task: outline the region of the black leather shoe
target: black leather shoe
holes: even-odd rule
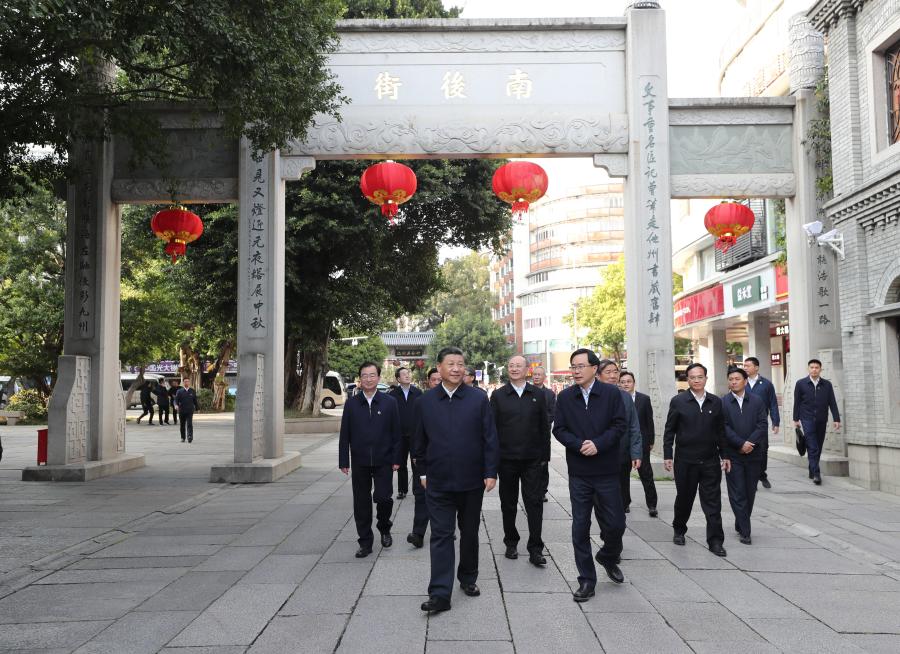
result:
[[[546,558],[539,552],[533,552],[529,554],[529,562],[534,565],[540,567],[545,566],[547,562]]]
[[[407,494],[408,493],[402,492],[398,492],[396,499],[401,500],[405,498]]]
[[[474,597],[480,596],[480,590],[477,584],[473,583],[469,584],[465,584],[461,583],[460,587],[467,596]]]
[[[595,555],[595,560],[598,564],[603,565],[603,561],[602,552],[598,550],[598,551]],[[621,556],[617,556],[616,559],[615,563],[618,564],[616,565],[621,564]]]
[[[360,547],[355,554],[355,558],[364,558],[371,554],[372,548]]]
[[[421,610],[426,612],[433,613],[451,610],[451,604],[449,600],[439,597],[433,596],[421,605]]]
[[[577,590],[573,592],[573,601],[580,603],[585,602],[596,594],[593,586],[589,586],[586,584],[582,583]]]
[[[508,559],[513,559],[513,560],[518,558],[517,547],[514,545],[507,545],[504,556]]]
[[[813,479],[814,476],[812,472],[810,472],[808,476],[809,476],[809,479]]]
[[[674,534],[673,539],[673,543],[677,545],[684,546],[685,544],[685,536],[682,534]]]
[[[181,439],[181,442],[184,443],[186,442],[186,439]]]
[[[814,484],[817,485],[821,485],[822,483],[821,477],[818,475],[816,475],[813,479]]]
[[[546,503],[547,501],[548,503],[548,499],[545,495],[542,500],[542,502]]]
[[[601,562],[601,566],[605,569],[608,577],[615,583],[620,584],[624,582],[624,576],[620,568],[616,564],[607,562],[605,563]]]
[[[413,533],[409,533],[406,539],[410,544],[417,548],[422,548],[424,543],[424,536]]]
[[[625,506],[624,509],[625,514],[630,513],[630,506]]]
[[[751,545],[752,543],[751,537],[748,535],[746,536],[742,535],[739,537],[739,541],[743,544],[747,545]]]
[[[771,484],[767,478],[764,478],[760,480],[762,485],[765,489],[771,489],[772,485]]]
[[[709,546],[709,550],[714,554],[720,557],[724,557],[728,555],[721,542],[713,541]]]
[[[650,518],[651,517],[658,517],[658,511],[656,507],[649,507],[648,509]]]
[[[381,536],[380,540],[383,547],[386,548],[390,548],[393,542],[391,534],[388,532],[383,532]]]

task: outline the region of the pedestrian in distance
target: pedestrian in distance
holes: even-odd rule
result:
[[[744,358],[743,368],[748,374],[747,386],[752,393],[762,399],[772,424],[772,433],[778,435],[780,427],[780,416],[775,389],[771,381],[759,374],[759,360],[753,356]],[[762,471],[759,479],[765,489],[771,489],[771,484],[767,476],[768,449],[769,445],[768,433],[767,429],[765,442],[762,446]]]
[[[572,594],[575,602],[584,602],[594,595],[597,581],[596,568],[591,553],[590,524],[595,495],[598,499],[604,544],[597,558],[612,581],[622,584],[624,577],[617,564],[622,551],[622,539],[625,529],[625,517],[619,478],[621,440],[627,439],[625,406],[620,391],[613,386],[598,382],[595,377],[600,360],[592,350],[582,348],[574,351],[570,358],[570,368],[575,384],[562,391],[558,396],[554,418],[553,435],[566,449],[572,519],[572,540],[578,575],[579,588]]]
[[[640,465],[637,469],[644,491],[646,504],[650,517],[658,517],[657,507],[658,499],[650,458],[650,453],[655,443],[655,428],[652,404],[649,395],[635,391],[635,378],[633,373],[627,370],[621,372],[619,376],[619,387],[630,397],[637,412],[639,428],[642,436],[642,452]]]
[[[476,369],[471,366],[467,366],[463,378],[463,383],[471,387],[476,388],[482,392],[487,393],[485,389],[479,386],[476,377]]]
[[[170,424],[169,417],[169,405],[170,405],[168,392],[159,380],[157,380],[153,391],[157,398],[158,418],[158,422],[161,426],[164,422],[163,418],[165,414],[165,424]]]
[[[750,391],[747,386],[748,374],[743,368],[733,367],[728,370],[728,381],[730,392],[722,397],[726,436],[731,468],[725,475],[729,499],[735,519],[735,530],[739,535],[740,543],[751,545],[751,517],[757,488],[763,465],[768,427],[766,406],[761,398]]]
[[[170,386],[167,390],[172,411],[173,424],[178,425],[178,411],[175,402],[175,397],[180,387],[180,381],[177,379],[170,379],[169,382]]]
[[[620,444],[620,457],[621,461],[620,474],[620,485],[623,504],[625,514],[630,512],[631,497],[630,490],[631,472],[640,468],[642,463],[641,459],[643,452],[643,442],[638,415],[633,401],[630,395],[619,388],[625,406],[626,422],[626,437]],[[598,367],[597,380],[603,383],[618,386],[619,374],[618,366],[614,361],[607,359],[602,359]],[[600,513],[595,507],[598,523],[600,518]]]
[[[532,371],[532,384],[544,393],[548,416],[548,424],[552,429],[553,418],[556,402],[556,395],[552,388],[545,386],[546,376],[546,370],[541,366],[537,366]],[[542,485],[542,502],[548,502],[547,496],[549,485],[549,471],[550,451],[548,448],[547,453],[547,459],[542,462],[542,469],[541,473]]]
[[[421,482],[425,489],[431,529],[430,549],[431,575],[428,591],[429,599],[420,606],[424,612],[437,612],[450,610],[455,559],[455,534],[458,523],[460,532],[459,555],[456,577],[463,592],[469,596],[478,596],[478,536],[483,495],[493,489],[496,483],[499,458],[499,448],[495,425],[487,394],[461,383],[466,369],[464,355],[458,347],[444,347],[438,354],[437,359],[441,380],[440,384],[426,392],[416,403],[416,428],[413,447]]]
[[[499,491],[504,533],[505,555],[506,559],[517,559],[520,535],[516,527],[516,518],[520,485],[529,531],[527,546],[530,564],[540,567],[546,565],[542,536],[543,500],[543,462],[549,459],[550,441],[549,424],[544,393],[526,381],[527,361],[522,355],[514,355],[507,362],[509,382],[496,390],[490,397],[500,447],[499,478]]]
[[[199,405],[196,392],[191,386],[191,381],[189,377],[185,377],[182,381],[182,387],[176,392],[175,399],[175,407],[179,414],[181,419],[180,428],[181,442],[193,443],[193,416],[195,411],[199,409]]]
[[[377,392],[381,369],[375,362],[365,362],[358,368],[361,391],[345,404],[342,417],[339,441],[339,468],[346,475],[351,474],[354,517],[357,530],[359,548],[355,554],[355,558],[363,558],[371,554],[374,541],[372,526],[372,503],[376,506],[377,526],[382,547],[387,548],[392,545],[391,527],[393,471],[399,470],[402,444],[400,416],[396,400],[388,394]]]
[[[725,425],[721,399],[712,393],[706,392],[707,368],[699,363],[692,363],[686,368],[689,390],[678,394],[671,399],[664,432],[664,466],[667,472],[674,470],[676,490],[673,543],[685,546],[685,534],[695,498],[699,492],[701,506],[706,518],[706,539],[710,551],[717,556],[726,557],[721,514],[721,478],[723,469],[726,473],[731,469],[725,432]]]
[[[149,415],[148,424],[153,426],[154,407],[154,403],[152,395],[153,387],[150,381],[145,381],[140,388],[140,400],[142,408],[142,413],[137,419],[137,424],[140,424],[141,420],[144,416]]]
[[[824,445],[829,409],[833,418],[835,430],[839,430],[841,420],[833,387],[830,381],[821,377],[822,363],[817,359],[810,359],[808,363],[809,376],[796,381],[794,392],[793,417],[795,426],[801,426],[807,448],[809,475],[816,485],[821,485],[820,462],[821,453]]]
[[[398,383],[388,392],[397,402],[400,417],[401,433],[400,467],[397,472],[397,500],[404,499],[409,491],[409,471],[407,465],[412,434],[414,430],[414,413],[413,409],[415,402],[422,394],[421,390],[412,385],[412,377],[410,369],[406,367],[400,367],[395,372],[395,378]]]

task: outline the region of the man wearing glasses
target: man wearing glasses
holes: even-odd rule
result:
[[[558,397],[554,419],[553,434],[566,449],[572,517],[572,540],[578,574],[579,588],[572,594],[575,602],[584,602],[594,595],[597,576],[591,549],[590,524],[596,496],[601,522],[604,527],[604,544],[597,557],[612,582],[621,583],[625,580],[617,563],[622,551],[622,539],[625,529],[625,517],[619,481],[620,442],[626,437],[625,407],[619,388],[595,380],[599,359],[592,350],[581,348],[571,354],[570,367],[575,384],[562,391]]]
[[[666,471],[674,471],[676,490],[673,526],[674,531],[673,542],[677,545],[685,546],[685,534],[693,505],[699,489],[700,503],[706,518],[706,536],[709,549],[714,555],[726,557],[721,512],[721,486],[722,470],[729,472],[731,468],[725,432],[725,422],[721,399],[712,393],[706,393],[707,368],[699,363],[693,363],[687,367],[689,391],[680,393],[671,399],[664,432],[664,466]],[[673,463],[673,444],[677,455]]]

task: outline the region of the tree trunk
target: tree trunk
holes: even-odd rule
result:
[[[126,392],[125,403],[126,409],[131,406],[132,398],[135,390],[141,387],[145,381],[144,378],[145,366],[141,365],[139,369],[138,375]]]
[[[214,411],[224,411],[225,397],[226,391],[228,387],[223,375],[216,376],[213,386],[214,395],[211,409]]]
[[[201,365],[199,355],[193,350],[188,342],[183,342],[180,346],[179,358],[180,357],[179,373],[182,378],[190,378],[192,386],[199,391],[201,384]]]
[[[224,377],[227,371],[228,363],[232,355],[235,343],[231,340],[224,340],[219,345],[219,352],[215,363],[206,371],[202,375],[202,382],[206,387],[213,388],[219,376]]]
[[[300,394],[301,386],[301,379],[298,370],[298,348],[296,340],[293,337],[287,336],[285,346],[284,380],[285,396],[285,407],[294,407],[297,403]]]
[[[302,355],[302,362],[300,388],[294,407],[302,413],[314,416],[319,416],[321,412],[321,391],[328,364],[327,357],[327,347],[330,337],[330,326],[321,337],[319,343],[306,348]]]

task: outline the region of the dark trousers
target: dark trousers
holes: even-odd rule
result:
[[[510,459],[501,459],[498,469],[499,481],[499,492],[504,532],[504,545],[514,546],[521,540],[516,525],[516,519],[520,484],[526,513],[529,533],[527,548],[528,552],[542,554],[544,545],[541,537],[543,508],[542,479],[542,462],[537,459],[514,460]]]
[[[140,421],[144,416],[149,415],[149,424],[153,424],[154,410],[154,405],[151,403],[142,403],[142,413],[137,420]]]
[[[407,464],[407,459],[409,458],[410,442],[410,438],[404,435],[401,439],[400,460],[400,466],[397,471],[397,489],[398,493],[407,494],[409,491],[409,470]]]
[[[735,528],[743,536],[751,536],[751,524],[750,520],[752,512],[759,479],[762,472],[763,461],[761,457],[752,459],[737,455],[731,458],[731,471],[725,475],[730,505],[735,517]]]
[[[426,501],[426,491],[422,486],[418,469],[414,461],[412,464],[412,473],[413,477],[412,484],[412,490],[414,498],[414,512],[412,532],[420,536],[424,536],[429,523],[428,509]]]
[[[819,463],[825,439],[825,434],[827,426],[827,421],[821,422],[810,420],[802,420],[801,424],[806,443],[809,469],[809,473],[811,477],[820,476],[820,468]]]
[[[484,488],[455,492],[434,490],[430,487],[426,487],[426,496],[429,518],[431,522],[430,554],[431,558],[431,577],[428,589],[429,596],[440,597],[449,600],[452,595],[456,529],[458,523],[460,534],[460,558],[456,573],[457,578],[461,584],[475,583],[478,575],[478,535]]]
[[[642,456],[641,465],[638,469],[639,478],[643,486],[647,509],[656,509],[658,498],[654,480],[649,451],[645,450]],[[631,498],[630,487],[632,467],[631,460],[622,464],[621,473],[621,490],[624,507],[629,507],[631,503]]]
[[[760,480],[767,479],[767,475],[768,451],[768,440],[764,446],[762,450],[761,469],[759,477]]]
[[[699,492],[701,507],[706,517],[706,534],[708,543],[725,542],[721,514],[721,479],[722,473],[719,461],[715,460],[702,463],[681,462],[676,458],[674,464],[674,475],[676,490],[673,527],[676,534],[685,534],[687,530],[687,523],[691,513],[695,498]]]
[[[549,461],[541,461],[541,496],[542,498],[546,497],[548,491],[549,483]]]
[[[619,475],[595,476],[577,476],[569,474],[569,485],[572,514],[572,539],[576,565],[579,573],[578,582],[594,586],[597,580],[590,539],[591,509],[596,512],[601,531],[601,537],[604,543],[599,554],[601,559],[610,563],[616,563],[620,556],[623,548],[622,541],[625,529],[625,520],[624,507],[622,503]]]
[[[174,424],[178,425],[178,411],[173,404],[172,409],[172,413]]]
[[[158,405],[158,420],[161,425],[164,422],[163,417],[165,414],[165,422],[168,423],[169,421],[169,412],[170,410],[169,405]]]
[[[361,548],[372,548],[374,541],[374,535],[372,529],[373,509],[372,511],[373,500],[376,507],[377,528],[380,533],[388,533],[392,525],[391,518],[393,502],[392,497],[392,469],[391,465],[371,466],[363,466],[353,465],[351,469],[351,478],[353,493],[353,510],[358,536],[358,542]]]
[[[182,441],[186,440],[191,443],[193,439],[193,412],[181,411],[181,417],[180,432]]]

